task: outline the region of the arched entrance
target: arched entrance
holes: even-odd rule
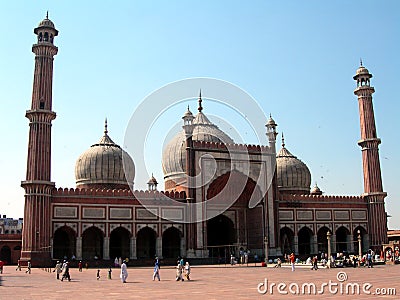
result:
[[[118,227],[113,230],[110,235],[110,239],[109,252],[110,258],[114,259],[115,257],[119,258],[120,257],[125,258],[129,258],[130,256],[130,234],[128,230],[126,228],[122,227]]]
[[[348,250],[348,242],[350,242],[348,238],[348,237],[350,234],[349,230],[343,226],[342,226],[336,230],[336,251],[339,252],[347,252]]]
[[[209,252],[209,257],[224,257],[230,253],[224,253],[229,250],[228,245],[233,245],[236,241],[236,236],[235,231],[234,224],[231,219],[223,215],[219,215],[207,221],[207,244]]]
[[[180,247],[181,233],[176,227],[171,227],[164,231],[162,238],[162,254],[164,258],[176,258],[181,255],[180,251]]]
[[[284,254],[289,254],[293,252],[294,252],[294,235],[293,231],[290,228],[286,227],[282,227],[280,231],[280,242],[283,255]]]
[[[368,247],[368,236],[366,231],[363,227],[359,226],[357,227],[356,227],[353,233],[353,237],[354,249],[355,254],[359,254],[359,246],[358,237],[360,234],[361,242],[361,253],[365,253],[367,251]]]
[[[84,231],[82,235],[82,258],[86,260],[96,259],[94,257],[101,258],[103,254],[103,243],[104,237],[103,233],[99,228],[92,226]]]
[[[213,201],[207,205],[207,209],[214,210],[212,203],[216,204],[216,210],[220,210],[223,203],[228,209],[236,211],[236,216],[244,213],[244,217],[235,217],[236,224],[231,223],[235,230],[231,234],[226,237],[217,237],[214,242],[214,236],[218,235],[218,232],[207,230],[207,245],[211,246],[236,243],[240,243],[246,247],[256,252],[263,252],[264,248],[264,231],[263,229],[265,225],[263,201],[263,195],[260,188],[254,180],[237,170],[234,170],[221,175],[212,182],[207,190],[206,199]],[[216,253],[222,256],[226,253]],[[222,239],[230,240],[223,242]]]
[[[318,253],[322,253],[322,252],[327,254],[328,250],[328,245],[327,234],[329,230],[328,228],[324,226],[318,230],[317,237],[318,249]]]
[[[57,229],[54,234],[53,239],[53,258],[58,259],[62,259],[65,257],[69,259],[75,254],[76,246],[76,238],[75,231],[71,228],[67,226],[64,226]]]
[[[156,254],[156,232],[152,229],[149,227],[145,227],[141,229],[140,229],[138,233],[137,234],[137,258],[153,258]]]
[[[308,227],[303,227],[298,233],[298,243],[299,255],[310,255],[311,253],[311,246],[313,233],[312,232]]]
[[[0,260],[1,260],[8,263],[6,264],[10,264],[11,262],[11,250],[9,246],[3,246],[0,251]]]

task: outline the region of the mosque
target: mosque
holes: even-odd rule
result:
[[[53,44],[59,33],[47,15],[34,30],[38,40],[31,46],[35,57],[35,64],[31,108],[25,112],[29,122],[29,135],[26,178],[21,184],[25,191],[24,223],[22,237],[21,262],[31,260],[33,266],[50,265],[53,259],[72,256],[84,260],[100,259],[113,261],[116,256],[136,261],[157,256],[166,259],[182,256],[194,259],[224,258],[243,249],[261,258],[281,256],[291,252],[301,256],[330,251],[334,253],[344,251],[358,253],[360,244],[363,252],[370,248],[380,248],[387,240],[387,219],[384,200],[387,194],[383,191],[378,147],[381,142],[376,133],[372,99],[374,88],[370,85],[371,73],[361,64],[354,77],[356,84],[354,93],[358,98],[361,138],[358,143],[361,148],[364,182],[364,194],[357,196],[327,196],[316,186],[311,189],[311,174],[306,164],[289,151],[283,139],[280,150],[276,151],[277,125],[271,117],[266,121],[266,145],[248,145],[238,144],[209,120],[204,111],[201,94],[198,100],[198,112],[194,115],[188,108],[182,118],[182,130],[164,147],[162,161],[165,191],[158,191],[158,181],[152,176],[148,182],[148,191],[134,191],[133,186],[135,168],[131,157],[109,135],[107,121],[102,136],[77,158],[75,168],[76,188],[58,188],[51,180],[51,125],[57,114],[52,109],[53,60],[59,49]]]

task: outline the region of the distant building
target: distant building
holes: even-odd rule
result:
[[[360,236],[363,253],[370,248],[378,250],[387,242],[387,224],[378,149],[381,140],[377,137],[372,100],[374,89],[370,84],[371,74],[362,64],[356,71],[354,92],[357,96],[360,122],[361,138],[358,143],[361,148],[364,180],[364,194],[355,196],[341,196],[325,195],[317,185],[311,190],[311,173],[306,164],[287,149],[282,136],[282,148],[276,152],[277,125],[273,119],[266,120],[266,145],[246,145],[238,144],[209,120],[203,111],[201,93],[198,100],[198,111],[195,116],[188,108],[183,117],[183,129],[164,148],[162,163],[164,174],[165,192],[158,191],[156,178],[151,177],[148,183],[149,191],[133,191],[134,167],[132,157],[110,138],[106,122],[103,136],[79,157],[75,166],[76,188],[58,188],[51,180],[51,125],[57,114],[52,109],[53,60],[59,49],[53,43],[58,33],[53,22],[46,17],[34,31],[38,41],[31,47],[36,56],[31,107],[26,113],[29,123],[29,139],[26,180],[21,183],[25,191],[25,210],[21,257],[23,261],[32,260],[32,265],[49,265],[52,259],[74,256],[78,259],[93,259],[112,260],[117,256],[136,261],[145,258],[174,258],[184,256],[194,259],[206,259],[213,257],[228,259],[231,253],[239,254],[248,249],[259,257],[280,256],[293,252],[304,257],[323,252],[358,252]],[[232,204],[221,213],[213,214],[228,202]],[[166,205],[168,199],[177,204]],[[200,222],[186,222],[196,218]],[[144,208],[143,201],[149,204]],[[349,105],[358,105],[356,101]]]
[[[20,257],[21,251],[22,238],[23,218],[16,219],[8,218],[4,215],[0,219],[0,260],[1,260],[9,264],[15,264]]]

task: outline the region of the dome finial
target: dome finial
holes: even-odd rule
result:
[[[48,10],[46,13],[46,19],[48,19]]]
[[[362,59],[361,57],[360,60],[360,66],[363,66]]]
[[[106,127],[108,127],[107,122],[107,118],[105,118],[105,124],[104,133],[106,136],[108,132],[108,128]]]
[[[201,89],[200,89],[198,101],[199,106],[198,107],[198,111],[201,112],[202,112],[203,108],[202,106],[202,102]]]
[[[282,148],[284,148],[285,147],[284,134],[282,131]]]

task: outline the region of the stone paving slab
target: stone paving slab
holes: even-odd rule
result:
[[[285,299],[348,299],[400,299],[400,265],[383,265],[372,268],[348,268],[320,269],[316,271],[311,271],[309,266],[299,265],[293,273],[288,265],[281,268],[264,267],[220,265],[222,266],[192,266],[192,281],[175,282],[175,269],[171,267],[162,267],[160,271],[161,281],[152,281],[152,267],[144,268],[128,268],[129,276],[126,284],[122,283],[119,278],[119,269],[113,269],[112,280],[107,279],[107,269],[100,269],[101,280],[96,280],[97,269],[84,269],[81,273],[76,269],[71,269],[71,282],[62,282],[56,279],[55,273],[45,271],[41,269],[32,269],[32,274],[26,274],[24,269],[20,271],[16,271],[14,266],[6,266],[0,277],[0,299],[132,299],[175,299],[179,298],[192,299],[274,299],[278,298]],[[316,288],[315,292],[310,288],[312,293],[308,294],[307,284],[314,284]],[[369,283],[371,287],[365,291],[371,294],[363,293],[362,286]],[[360,288],[360,292],[355,294],[351,288],[357,284]],[[394,289],[397,295],[377,295],[377,292],[393,293]],[[298,293],[294,295],[297,285],[299,289]],[[329,281],[331,285],[332,292],[329,292]],[[277,290],[280,284],[281,293]],[[349,291],[345,293],[347,284]],[[305,291],[301,292],[303,284]]]

